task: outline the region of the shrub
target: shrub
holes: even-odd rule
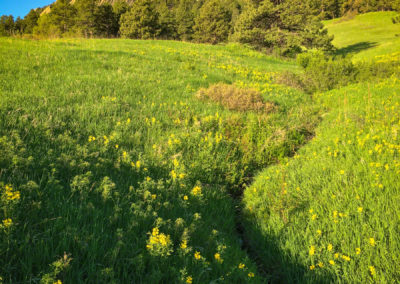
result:
[[[358,71],[349,57],[334,58],[326,55],[320,51],[316,51],[297,55],[297,62],[302,66],[305,72],[301,76],[301,83],[304,89],[309,92],[324,91],[343,86],[355,81]]]
[[[227,108],[231,110],[244,111],[250,111],[248,110],[269,112],[274,111],[276,107],[273,103],[269,102],[264,102],[261,95],[257,90],[251,89],[241,89],[235,86],[220,83],[211,86],[207,89],[203,88],[198,91],[196,95],[200,100],[209,99],[212,101],[216,102]]]
[[[397,60],[392,60],[390,58],[382,58],[381,61],[367,62],[361,62],[353,63],[350,57],[335,57],[329,56],[320,51],[310,51],[310,52],[297,55],[297,63],[303,68],[303,72],[299,74],[291,72],[284,72],[277,78],[277,82],[283,84],[298,88],[310,93],[318,91],[325,91],[341,87],[353,83],[390,77],[392,75],[398,73],[399,64]]]

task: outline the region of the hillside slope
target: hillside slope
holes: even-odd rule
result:
[[[268,168],[257,175],[253,184],[245,190],[243,201],[246,233],[250,240],[250,245],[257,253],[265,267],[269,267],[273,282],[298,283],[396,283],[400,277],[400,229],[398,221],[400,216],[400,73],[376,83],[364,82],[324,93],[314,94],[315,102],[327,111],[323,116],[323,121],[316,130],[316,136],[292,158],[281,160],[279,164]],[[336,44],[340,46],[357,45],[377,40],[377,47],[359,48],[347,48],[355,53],[356,60],[400,61],[400,45],[395,46],[398,40],[394,35],[399,27],[384,28],[390,19],[391,13],[369,13],[348,21],[338,20],[330,22],[330,31],[336,35]]]
[[[400,24],[392,24],[392,18],[397,14],[394,12],[371,12],[373,13],[362,14],[349,19],[345,18],[336,19],[324,22],[325,27],[328,28],[329,34],[334,36],[333,44],[339,49],[337,54],[352,54],[356,60],[372,60],[376,58],[376,56],[385,55],[398,52],[400,44]]]
[[[62,40],[34,41],[15,39],[0,39],[0,60],[0,255],[0,277],[7,283],[42,281],[51,284],[59,280],[65,283],[206,283],[213,282],[244,283],[263,282],[254,263],[243,249],[236,225],[236,204],[230,196],[258,169],[275,162],[279,157],[288,155],[304,143],[316,123],[316,112],[310,97],[297,90],[274,84],[273,79],[277,72],[297,68],[292,62],[285,62],[236,45],[214,46],[165,41],[103,40]],[[264,100],[276,106],[271,113],[231,110],[211,101],[198,99],[195,92],[216,83],[232,84],[245,88],[250,86],[259,90]]]

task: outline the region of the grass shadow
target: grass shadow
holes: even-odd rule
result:
[[[255,221],[247,216],[242,219],[245,230],[245,236],[252,236],[246,240],[248,253],[257,264],[259,272],[264,278],[267,283],[337,283],[337,280],[333,274],[326,270],[316,268],[310,271],[310,267],[301,262],[296,255],[292,255],[283,250],[279,246],[280,241],[278,236],[268,234],[262,231]]]
[[[360,52],[377,46],[379,44],[376,42],[371,42],[363,41],[365,42],[361,42],[354,44],[352,44],[342,48],[338,49],[335,54],[338,55],[345,56],[351,54],[356,54]]]

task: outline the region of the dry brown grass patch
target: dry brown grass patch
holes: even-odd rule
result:
[[[202,88],[197,92],[196,97],[202,100],[208,99],[212,101],[216,102],[229,109],[229,110],[246,111],[252,110],[253,111],[270,112],[276,110],[276,105],[270,102],[264,102],[261,95],[257,90],[253,89],[242,89],[235,86],[226,84],[219,83],[206,88]]]

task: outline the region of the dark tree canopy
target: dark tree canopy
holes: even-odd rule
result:
[[[195,19],[194,32],[194,37],[197,41],[201,42],[205,42],[215,44],[219,42],[223,42],[227,40],[230,33],[231,27],[231,18],[232,16],[229,10],[228,11],[220,0],[210,0],[205,3],[201,8],[198,15]]]
[[[154,38],[158,36],[160,32],[159,24],[158,22],[159,16],[151,0],[137,0],[132,6],[129,12],[125,13],[121,18],[120,24],[121,24],[120,31],[121,37],[140,39],[147,39]]]

